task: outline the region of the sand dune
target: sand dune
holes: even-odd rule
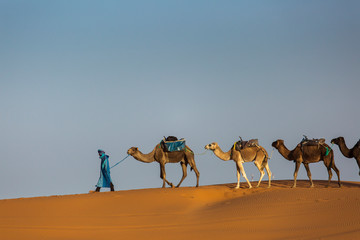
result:
[[[148,189],[60,196],[0,200],[0,239],[8,240],[15,239],[137,239],[271,239],[360,239],[360,182],[344,182],[342,188],[338,188],[335,181],[326,189],[326,181],[315,181],[315,188],[309,188],[309,181],[298,181],[298,188],[294,189],[290,188],[292,181],[274,181],[271,189],[266,188],[267,183],[263,182],[260,188],[248,189],[246,184],[242,183],[242,189],[234,189],[235,184],[228,184],[198,187],[184,187],[176,189]]]

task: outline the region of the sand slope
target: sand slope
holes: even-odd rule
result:
[[[343,188],[338,188],[335,182],[327,189],[325,181],[315,181],[315,188],[308,188],[308,181],[298,181],[298,188],[294,189],[290,188],[292,181],[274,181],[271,189],[266,188],[267,182],[263,182],[260,188],[250,189],[243,183],[241,189],[235,190],[233,184],[172,189],[150,189],[45,197],[4,200],[0,200],[0,239],[151,239],[257,239],[360,239],[360,183],[343,182]]]

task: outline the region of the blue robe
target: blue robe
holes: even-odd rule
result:
[[[100,156],[101,162],[101,164],[100,177],[96,186],[97,187],[105,187],[110,188],[110,184],[112,181],[110,175],[110,171],[109,162],[108,160],[109,156],[104,154],[102,154],[101,158]]]

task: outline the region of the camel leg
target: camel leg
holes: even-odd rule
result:
[[[236,165],[237,171],[237,184],[235,188],[237,189],[240,188],[240,169],[238,165]]]
[[[310,187],[314,187],[314,185],[312,179],[311,174],[308,163],[303,163],[304,167],[305,166],[307,173],[307,175],[310,181]]]
[[[268,188],[272,187],[271,186],[271,182],[272,172],[270,170],[268,163],[266,163],[265,168],[267,172],[268,178],[269,176]]]
[[[325,160],[324,158],[324,164],[327,166],[328,170],[329,178],[328,182],[328,186],[330,186],[330,184],[332,176],[331,168],[335,171],[338,177],[338,183],[339,187],[341,187],[340,174],[340,173],[337,167],[336,167],[333,154],[330,155],[326,157],[330,157],[330,159],[328,163],[328,165]]]
[[[241,173],[247,182],[249,186],[249,189],[253,187],[252,186],[247,177],[244,169],[242,164],[243,163],[237,162],[237,164],[239,168]]]
[[[332,173],[331,168],[332,168],[331,164],[332,166],[331,160],[332,162],[331,158],[325,157],[323,161],[325,166],[327,167],[328,175],[328,182],[326,187],[329,187],[330,185],[330,184],[332,177]]]
[[[180,162],[181,168],[182,166],[183,175],[181,180],[177,186],[175,187],[178,188],[186,177],[187,175],[187,167],[185,163],[184,162]]]
[[[196,175],[197,181],[196,187],[199,187],[199,180],[200,174],[196,166],[194,159],[188,159],[189,164],[190,166],[194,171]]]
[[[162,188],[165,188],[165,183],[166,183],[173,188],[174,187],[172,183],[168,182],[166,179],[165,164],[160,164],[161,175],[159,176],[163,179],[163,183]]]
[[[338,183],[339,187],[341,187],[340,174],[340,172],[336,166],[334,162],[333,161],[332,168],[336,173],[338,177]]]
[[[256,167],[257,167],[260,173],[260,177],[258,183],[256,187],[259,187],[262,179],[265,174],[265,173],[261,165],[256,162],[254,162]]]
[[[360,157],[355,157],[356,160],[359,168],[359,176],[360,174]]]
[[[164,171],[163,172],[162,168],[160,164],[160,178],[163,179],[163,183],[162,188],[165,188],[166,184],[165,185]]]
[[[296,161],[295,169],[294,174],[294,183],[292,187],[292,188],[296,188],[296,184],[298,171],[300,166],[300,162]]]
[[[327,169],[328,171],[328,183],[326,187],[329,187],[330,185],[330,184],[332,177],[332,173],[330,165]]]

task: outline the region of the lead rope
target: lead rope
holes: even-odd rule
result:
[[[202,153],[195,154],[194,152],[194,155],[204,155],[209,151],[207,150],[206,150]]]
[[[114,165],[111,167],[110,168],[110,169],[116,166],[122,162],[131,155],[127,155],[125,158],[118,162]]]

